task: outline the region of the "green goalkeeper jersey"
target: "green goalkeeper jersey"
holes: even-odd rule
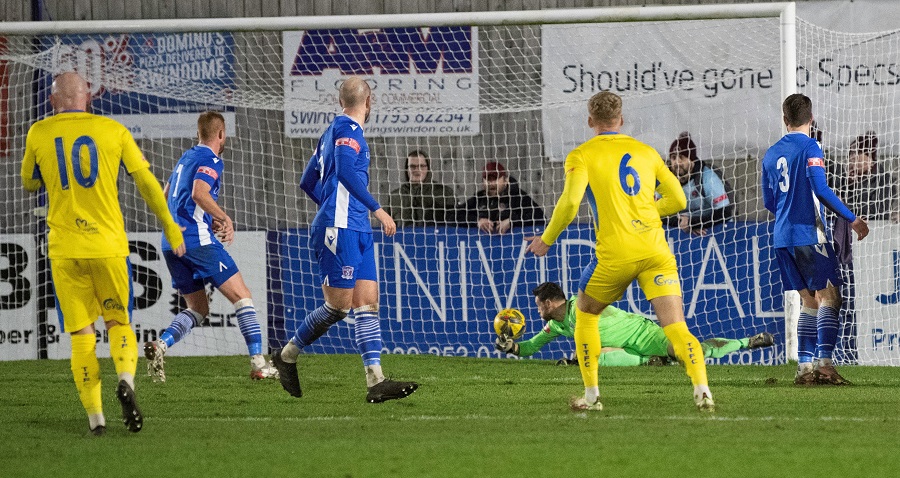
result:
[[[654,322],[640,315],[627,312],[612,306],[607,306],[599,317],[599,328],[602,346],[607,347],[621,348],[634,355],[649,356],[667,356],[668,341],[662,328]],[[563,321],[548,320],[539,333],[529,339],[519,343],[519,356],[524,357],[531,356],[548,343],[560,336],[574,338],[574,334],[576,319],[576,297],[571,297],[566,304],[566,313]]]

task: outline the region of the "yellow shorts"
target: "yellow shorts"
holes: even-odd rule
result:
[[[642,260],[627,262],[605,262],[599,265],[595,256],[583,272],[579,285],[579,290],[583,290],[585,294],[604,304],[610,304],[620,299],[630,283],[636,279],[648,300],[664,296],[682,296],[675,257],[669,250]]]
[[[50,264],[60,322],[64,332],[76,332],[92,324],[101,316],[107,321],[115,321],[125,325],[129,324],[133,305],[133,295],[130,260],[126,258],[104,258],[100,259],[51,259]]]

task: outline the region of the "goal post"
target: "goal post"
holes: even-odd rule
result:
[[[791,2],[739,4],[581,8],[515,11],[463,12],[291,17],[255,17],[233,18],[120,20],[23,22],[6,22],[0,25],[0,33],[7,35],[46,35],[83,34],[212,32],[216,31],[247,32],[334,29],[373,29],[399,27],[483,26],[563,24],[584,23],[666,21],[780,17],[784,28],[794,29],[795,4]],[[789,37],[785,35],[785,44],[789,43]]]
[[[305,313],[322,300],[306,237],[315,206],[298,190],[297,181],[323,127],[338,110],[334,86],[352,73],[367,78],[375,87],[376,101],[366,135],[373,154],[370,189],[382,205],[389,205],[394,191],[406,184],[407,153],[421,150],[429,156],[432,180],[448,187],[457,202],[440,222],[407,222],[393,240],[376,235],[382,324],[387,352],[493,357],[491,320],[498,309],[516,306],[528,316],[528,334],[542,326],[529,291],[541,282],[552,279],[574,294],[580,272],[592,253],[593,232],[586,206],[546,259],[524,254],[524,238],[541,231],[542,223],[515,225],[508,234],[485,234],[472,227],[462,205],[483,186],[483,171],[489,161],[501,162],[509,180],[532,197],[548,220],[562,186],[564,152],[588,138],[583,102],[595,91],[611,89],[625,98],[626,131],[656,148],[664,158],[680,131],[690,131],[701,158],[714,166],[735,189],[736,215],[701,238],[670,227],[667,235],[680,264],[689,324],[698,336],[740,338],[766,329],[782,336],[774,349],[741,353],[725,362],[779,363],[796,356],[795,326],[784,315],[799,308],[783,304],[758,190],[758,159],[782,130],[778,106],[785,95],[797,91],[797,27],[794,3],[744,4],[354,16],[0,23],[2,80],[11,93],[0,112],[9,126],[0,180],[4,187],[4,247],[16,279],[13,298],[0,312],[23,334],[31,330],[32,343],[0,343],[0,358],[34,358],[39,335],[50,357],[64,357],[67,338],[53,329],[52,298],[38,301],[37,286],[43,278],[40,204],[19,190],[17,169],[29,124],[51,113],[47,99],[51,75],[74,68],[91,81],[94,111],[117,119],[132,130],[158,178],[165,181],[180,153],[192,145],[197,113],[208,108],[225,112],[229,130],[222,204],[239,227],[236,245],[229,249],[250,285],[271,346],[285,342]],[[128,179],[120,183],[132,248],[138,306],[134,318],[142,340],[156,337],[180,305],[159,252],[157,227]],[[237,354],[243,346],[229,303],[215,293],[210,316],[173,354]],[[354,353],[353,326],[342,322],[309,351],[321,353]],[[649,316],[651,308],[635,285],[616,306]],[[571,352],[571,345],[558,340],[538,356],[552,359]],[[39,308],[50,310],[48,324],[42,328],[33,323]]]

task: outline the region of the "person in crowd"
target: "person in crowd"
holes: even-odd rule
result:
[[[501,162],[489,161],[482,170],[482,176],[484,188],[479,191],[462,206],[460,222],[470,226],[476,226],[480,231],[490,234],[505,234],[515,228],[541,225],[545,224],[544,213],[540,206],[523,190],[519,186],[518,182],[510,176]]]
[[[411,226],[436,226],[445,225],[448,221],[452,223],[455,210],[456,200],[453,188],[434,182],[430,159],[426,152],[421,150],[413,150],[407,155],[405,175],[407,181],[398,188],[391,192],[386,210],[395,221],[398,227]]]
[[[705,235],[711,227],[732,219],[734,212],[734,202],[733,191],[717,172],[706,162],[699,159],[696,145],[688,132],[683,132],[670,144],[668,166],[679,180],[684,190],[688,203],[686,209],[665,219],[666,224],[671,227],[677,227],[686,233],[699,236]]]
[[[898,222],[897,186],[895,180],[889,172],[883,171],[878,161],[878,138],[875,132],[869,131],[857,137],[850,144],[846,170],[833,175],[833,184],[838,194],[845,202],[849,208],[868,220],[877,220]],[[841,310],[840,317],[841,328],[839,342],[835,351],[836,359],[845,363],[856,363],[858,359],[856,342],[857,330],[855,303],[855,279],[852,248],[852,230],[848,221],[836,214],[833,218],[834,245],[844,283],[841,289],[844,306]]]

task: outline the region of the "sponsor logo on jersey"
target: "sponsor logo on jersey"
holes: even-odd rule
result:
[[[824,167],[824,162],[823,158],[808,158],[808,161],[807,166],[809,167],[813,167],[815,166],[820,167]]]
[[[716,205],[722,202],[727,200],[728,198],[727,194],[724,194],[720,196],[713,199],[713,204]]]
[[[206,166],[202,166],[197,169],[197,173],[200,173],[205,174],[213,178],[214,179],[218,179],[218,174],[214,169]]]
[[[679,282],[677,278],[671,279],[673,278],[667,278],[662,274],[660,274],[655,276],[653,280],[656,285],[661,286],[673,285],[677,285]]]
[[[650,229],[650,227],[644,224],[641,220],[637,219],[631,221],[632,227],[638,232],[642,232],[646,231]]]
[[[92,223],[82,218],[75,218],[75,224],[78,229],[81,233],[88,234],[97,234],[99,231],[97,227],[96,223]]]
[[[335,141],[335,146],[348,146],[354,149],[357,154],[360,152],[361,148],[360,144],[356,140],[352,138],[340,138]]]
[[[124,307],[116,300],[111,298],[108,298],[103,301],[102,305],[105,310],[109,310],[124,311]]]
[[[346,279],[353,279],[354,269],[354,267],[350,266],[345,266],[343,267],[342,268],[342,273],[341,278]]]

